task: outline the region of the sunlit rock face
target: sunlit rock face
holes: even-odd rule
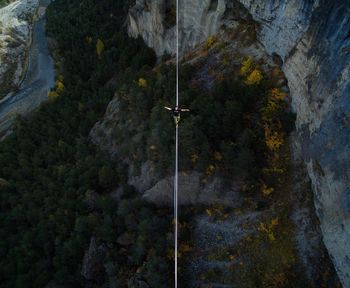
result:
[[[165,54],[174,54],[176,50],[176,26],[176,14],[175,1],[165,0],[137,0],[135,5],[130,10],[128,17],[128,29],[129,35],[136,37],[141,36],[150,47],[154,48],[158,56]],[[184,51],[189,49],[208,38],[209,36],[214,35],[218,32],[221,25],[221,20],[226,10],[226,4],[224,0],[219,0],[215,1],[209,0],[195,0],[191,1],[180,1],[179,10],[180,8],[179,19],[180,26],[179,44],[180,50]]]
[[[319,1],[307,0],[303,1],[297,0],[274,0],[276,1],[239,0],[249,11],[255,20],[261,24],[261,29],[259,32],[259,37],[263,42],[267,51],[271,54],[276,53],[284,59],[286,59],[297,43],[302,37],[306,31],[310,22],[313,11],[319,5]]]
[[[235,11],[233,7],[239,2],[247,9],[254,21],[258,23],[258,39],[270,55],[279,55],[283,62],[282,67],[288,81],[293,107],[297,115],[297,128],[299,136],[296,145],[300,147],[312,183],[315,196],[315,205],[320,222],[324,240],[344,287],[350,287],[350,130],[350,2],[342,0],[327,1],[321,0],[222,0],[215,1],[203,0],[180,1],[180,39],[181,51],[187,50],[205,40],[209,36],[220,32],[222,27]],[[128,21],[129,34],[135,37],[140,36],[144,39],[148,46],[153,47],[159,56],[165,53],[173,54],[175,50],[175,32],[173,22],[167,23],[173,3],[165,0],[150,1],[140,0],[130,10]]]

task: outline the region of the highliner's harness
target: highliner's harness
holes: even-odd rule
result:
[[[163,107],[168,110],[173,112],[174,122],[177,128],[179,124],[181,119],[181,113],[184,112],[190,112],[190,110],[185,108],[179,108],[177,105],[175,108],[165,107],[167,106]]]

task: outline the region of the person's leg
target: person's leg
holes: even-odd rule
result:
[[[174,116],[174,121],[176,126],[178,126],[178,125],[180,121],[180,115],[176,115],[178,116]]]

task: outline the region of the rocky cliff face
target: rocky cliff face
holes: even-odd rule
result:
[[[19,84],[24,72],[25,61],[27,54],[29,44],[31,24],[35,11],[38,6],[38,0],[19,0],[13,2],[7,6],[0,9],[0,87],[0,99]]]
[[[349,74],[350,46],[349,29],[350,17],[349,2],[341,1],[287,1],[281,1],[277,7],[262,5],[257,9],[257,1],[245,1],[245,5],[252,13],[255,19],[263,24],[260,37],[268,52],[280,55],[284,61],[283,69],[288,80],[294,108],[297,113],[297,124],[301,149],[313,186],[316,210],[320,221],[325,243],[332,257],[344,287],[350,287],[350,252],[349,235],[350,231],[349,204],[349,175],[350,170],[349,153],[349,140],[350,136],[349,123],[349,104],[350,79]],[[270,21],[264,22],[269,11],[272,17]],[[294,28],[287,25],[294,22]],[[281,18],[285,17],[286,21],[281,22]]]
[[[159,56],[165,53],[173,54],[176,48],[175,37],[176,12],[175,1],[171,0],[158,0],[154,1],[148,0],[137,0],[135,5],[130,11],[128,18],[128,30],[130,35],[134,37],[141,35],[147,44],[151,47],[155,49],[157,55]],[[179,37],[180,45],[180,49],[184,51],[194,47],[194,46],[203,41],[208,37],[217,33],[221,24],[220,22],[226,10],[226,4],[224,0],[210,1],[212,0],[195,0],[193,1],[182,1],[180,7],[179,19],[181,28]]]
[[[350,99],[350,2],[339,0],[332,1],[318,0],[265,0],[228,0],[204,1],[194,0],[181,2],[181,50],[185,51],[203,41],[209,36],[220,32],[222,27],[229,24],[230,18],[235,17],[236,5],[243,5],[259,25],[258,38],[270,55],[279,55],[283,62],[283,70],[287,78],[294,109],[297,114],[297,127],[298,137],[295,144],[300,150],[312,182],[315,198],[315,206],[320,221],[324,240],[344,287],[350,287],[350,170]],[[141,35],[149,46],[154,48],[158,55],[174,52],[174,27],[166,27],[164,20],[172,4],[165,0],[139,1],[130,11],[128,24],[129,34],[135,37]]]

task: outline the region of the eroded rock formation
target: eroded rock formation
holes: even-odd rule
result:
[[[128,30],[130,35],[134,37],[142,36],[146,43],[155,50],[158,56],[165,54],[163,53],[174,54],[176,47],[175,39],[176,9],[174,5],[175,1],[170,1],[158,0],[154,1],[148,0],[138,0],[135,5],[130,11],[128,18]],[[217,33],[221,24],[220,22],[226,10],[226,4],[224,0],[219,0],[215,1],[209,0],[196,0],[192,1],[182,1],[180,7],[179,19],[180,23],[180,46],[181,52],[194,47],[199,43],[203,41],[208,37]]]

